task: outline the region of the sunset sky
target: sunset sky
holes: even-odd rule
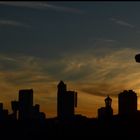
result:
[[[112,106],[115,114],[118,108],[117,99],[118,94],[124,90],[131,89],[135,91],[139,98],[140,92],[140,64],[135,62],[134,55],[140,52],[140,2],[91,2],[73,2],[75,1],[63,2],[7,2],[1,1],[0,4],[0,102],[4,102],[4,107],[11,110],[10,101],[18,99],[18,93],[19,89],[34,89],[34,103],[40,104],[41,110],[46,113],[46,117],[52,117],[56,116],[56,105],[57,85],[61,79],[67,84],[68,90],[73,90],[78,92],[78,106],[75,113],[85,115],[88,117],[97,117],[97,109],[104,106],[104,99],[108,94],[113,100]],[[140,109],[140,104],[137,108]]]

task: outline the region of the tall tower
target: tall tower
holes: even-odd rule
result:
[[[66,84],[65,85],[63,81],[60,81],[57,87],[58,89],[58,94],[62,93],[60,94],[64,93],[63,94],[65,93],[67,89]]]
[[[65,85],[63,81],[60,81],[57,87],[58,88],[57,97],[57,116],[60,118],[64,117],[63,116],[63,111],[65,110],[65,106],[63,105],[64,103],[66,92],[66,83]]]
[[[57,115],[59,119],[71,119],[74,115],[74,110],[76,106],[77,108],[77,92],[71,91],[67,91],[67,88],[63,81],[60,81],[57,87],[58,88],[57,97]]]
[[[33,90],[31,89],[25,89],[23,90],[19,90],[19,119],[22,120],[28,120],[32,118],[33,103]]]
[[[105,104],[106,108],[111,108],[112,99],[111,99],[108,95],[106,99],[105,97]]]
[[[112,100],[108,95],[106,99],[105,97],[105,104],[106,112],[106,116],[107,118],[111,118],[113,115],[113,110],[111,106],[112,102]]]
[[[102,107],[98,109],[98,118],[102,120],[110,120],[112,118],[113,114],[113,110],[111,106],[112,100],[109,96],[107,96],[104,101],[105,101],[105,107]]]

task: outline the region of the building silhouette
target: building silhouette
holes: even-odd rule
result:
[[[4,120],[4,116],[3,107],[3,103],[0,103],[0,121],[3,121]]]
[[[33,89],[26,89],[22,90],[19,90],[19,120],[27,120],[32,119],[32,115],[33,105]]]
[[[105,107],[102,107],[98,109],[98,119],[103,119],[101,120],[106,119],[104,120],[108,119],[111,119],[113,115],[113,110],[111,106],[112,102],[112,99],[108,96],[107,96],[104,101],[105,101]]]
[[[118,97],[118,107],[119,115],[129,115],[137,112],[137,97],[136,93],[132,90],[125,90],[119,94]]]
[[[113,110],[111,106],[112,104],[112,100],[108,95],[104,100],[105,106],[98,109],[98,118],[88,118],[79,114],[75,115],[75,107],[77,107],[77,93],[74,91],[67,91],[67,85],[62,81],[60,81],[57,87],[58,88],[57,95],[57,117],[53,118],[46,118],[45,113],[40,112],[40,105],[38,104],[33,105],[33,89],[25,89],[19,90],[19,101],[11,101],[12,114],[8,114],[8,110],[3,108],[3,103],[0,103],[0,125],[1,135],[3,135],[5,139],[11,139],[11,135],[13,139],[27,139],[25,138],[34,139],[43,139],[45,136],[45,139],[52,139],[53,136],[59,138],[64,138],[78,136],[78,138],[82,138],[85,136],[89,136],[93,138],[101,136],[110,136],[107,138],[112,138],[111,135],[114,136],[126,136],[134,138],[135,135],[139,134],[140,118],[140,111],[137,110],[137,96],[135,92],[131,90],[126,90],[122,92],[118,95],[119,99],[118,98],[119,108],[119,114],[113,115]],[[134,114],[135,115],[130,115],[126,116],[123,114]]]
[[[45,114],[46,113],[40,112],[40,105],[39,104],[35,104],[32,108],[32,119],[35,120],[45,120],[46,117]]]
[[[73,91],[67,91],[67,88],[66,83],[65,85],[63,81],[60,81],[57,87],[58,88],[57,97],[57,115],[59,119],[71,119],[74,115],[75,111],[75,107],[77,107],[77,92]]]
[[[12,119],[17,120],[18,118],[18,114],[19,106],[19,102],[17,101],[11,101],[11,105],[13,113],[11,114],[12,118]]]

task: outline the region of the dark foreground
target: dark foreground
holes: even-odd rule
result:
[[[119,138],[132,138],[139,137],[140,135],[140,118],[132,117],[115,117],[110,120],[103,120],[91,119],[84,117],[80,117],[72,120],[66,121],[58,121],[56,118],[37,121],[9,121],[1,122],[0,127],[0,132],[1,138],[6,139],[19,140],[24,139],[36,139],[40,140],[47,139],[45,140],[54,139],[74,139],[89,138],[94,139],[98,138],[102,138],[106,139],[106,138],[110,139]]]

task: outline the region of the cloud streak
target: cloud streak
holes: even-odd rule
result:
[[[126,89],[132,89],[136,91],[139,96],[139,89],[140,81],[139,79],[140,75],[139,71],[140,69],[140,65],[137,64],[134,59],[135,54],[138,50],[127,48],[123,49],[120,49],[115,52],[112,48],[112,52],[106,52],[104,56],[96,56],[96,50],[92,51],[88,49],[88,52],[82,53],[75,53],[72,58],[70,53],[66,55],[66,56],[51,60],[48,60],[31,56],[19,55],[21,56],[10,56],[2,54],[0,56],[0,90],[5,93],[1,96],[2,100],[6,100],[6,98],[10,100],[17,96],[18,89],[25,88],[33,88],[35,92],[35,102],[40,104],[42,106],[52,106],[52,109],[47,108],[42,109],[46,112],[52,110],[52,114],[54,115],[56,110],[56,95],[57,85],[60,80],[64,80],[68,86],[68,89],[77,91],[81,100],[84,96],[85,102],[90,102],[88,98],[90,95],[90,99],[93,95],[93,102],[101,103],[96,100],[96,98],[103,98],[108,94],[112,97],[116,97],[122,91]],[[83,106],[84,101],[79,101],[78,106]],[[107,48],[102,48],[105,50]],[[85,100],[87,96],[87,101]]]
[[[58,79],[62,77],[67,81],[72,81],[75,83],[79,83],[74,87],[78,87],[78,90],[80,90],[84,92],[94,94],[92,95],[104,96],[108,94],[115,96],[121,91],[125,89],[136,89],[136,91],[139,87],[138,85],[140,81],[139,80],[140,75],[139,71],[140,67],[135,62],[134,57],[136,52],[138,52],[137,50],[133,49],[125,48],[127,49],[122,49],[115,52],[112,49],[112,52],[108,53],[107,51],[104,56],[98,57],[100,56],[96,57],[96,52],[95,50],[95,54],[90,55],[90,54],[85,55],[83,54],[77,55],[73,55],[73,58],[69,57],[70,56],[66,57],[62,62],[58,60],[59,64],[64,66],[60,68],[58,72],[54,74],[54,77],[57,77]],[[48,66],[48,70],[49,72],[49,68]]]
[[[98,38],[100,39],[96,39],[97,41],[110,42],[116,42],[116,40],[110,39],[104,39],[100,38],[102,39]]]
[[[127,85],[129,84],[126,82],[132,83],[136,83],[130,81],[134,80],[138,82],[139,82],[138,78],[139,74],[139,66],[135,61],[133,57],[134,57],[136,52],[138,52],[137,50],[133,49],[126,48],[126,49],[119,50],[115,52],[108,52],[103,56],[96,56],[96,51],[93,52],[95,53],[89,53],[73,54],[73,55],[72,59],[70,54],[64,57],[57,58],[57,62],[55,59],[51,60],[50,59],[48,60],[35,57],[31,56],[9,57],[8,56],[0,55],[0,64],[1,62],[0,71],[7,74],[4,75],[6,75],[9,73],[13,74],[13,76],[6,76],[10,78],[6,81],[8,82],[15,83],[17,84],[21,79],[21,84],[32,82],[43,82],[58,81],[61,79],[63,79],[70,82],[75,82],[79,83],[83,82],[85,85],[86,83],[90,86],[97,86],[97,89],[100,89],[100,87],[103,87],[104,82],[106,88],[108,84],[109,91],[110,90],[109,86],[114,84],[113,89],[118,87],[114,85]],[[118,81],[117,84],[112,83],[115,81]]]
[[[0,22],[0,26],[9,26],[22,27],[29,28],[30,26],[26,24],[16,21],[12,20],[2,20],[1,18]]]
[[[111,18],[110,20],[119,25],[124,26],[130,28],[134,28],[135,26],[125,21],[114,18]]]
[[[45,10],[48,9],[58,11],[60,11],[72,13],[80,13],[78,14],[83,13],[81,10],[73,8],[66,7],[60,6],[49,4],[46,2],[6,2],[2,1],[4,2],[0,2],[0,4],[5,5],[13,6],[18,7],[30,8],[35,9]]]

